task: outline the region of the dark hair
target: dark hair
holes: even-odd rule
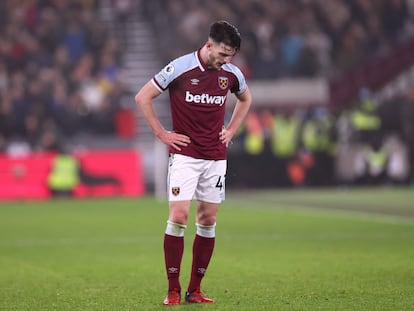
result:
[[[223,43],[236,49],[236,51],[240,50],[241,41],[241,37],[239,32],[237,28],[231,24],[227,22],[222,20],[223,21],[217,21],[211,24],[210,29],[209,37],[214,41],[218,43]]]

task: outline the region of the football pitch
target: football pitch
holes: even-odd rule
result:
[[[168,210],[167,203],[150,197],[71,200],[55,200],[44,202],[28,202],[0,203],[0,310],[164,310],[170,308],[174,310],[351,310],[414,310],[414,188],[368,188],[360,189],[345,188],[328,190],[321,189],[229,192],[219,212],[216,231],[216,248],[202,288],[206,295],[216,299],[215,305],[183,305],[172,307],[161,306],[166,293],[166,281],[163,258],[163,238]],[[186,234],[181,283],[185,292],[191,264],[191,248],[195,230],[193,205]]]

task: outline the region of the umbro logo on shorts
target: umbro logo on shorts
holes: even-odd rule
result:
[[[171,190],[173,195],[176,196],[180,193],[180,187],[172,187],[172,189]]]

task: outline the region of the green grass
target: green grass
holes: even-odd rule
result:
[[[181,305],[172,309],[179,310],[372,310],[414,310],[414,188],[378,189],[299,190],[229,193],[218,214],[216,247],[210,267],[203,282],[203,290],[218,301],[213,305]],[[43,202],[0,203],[0,310],[165,310],[161,303],[166,293],[166,282],[163,259],[162,245],[168,209],[167,203],[144,197],[132,199],[119,198],[95,200],[58,200]],[[191,263],[191,245],[194,232],[194,221],[190,219],[186,234],[186,245],[182,268],[182,287],[186,289]],[[191,212],[194,218],[194,206]]]

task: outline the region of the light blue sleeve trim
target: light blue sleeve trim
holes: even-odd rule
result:
[[[158,73],[155,75],[153,79],[159,90],[161,87],[161,91],[165,91],[168,87],[171,82],[184,73],[194,68],[200,66],[195,55],[195,52],[189,54],[182,56],[172,61],[167,65]]]
[[[237,78],[239,83],[239,90],[234,93],[238,94],[241,94],[245,92],[247,88],[247,85],[246,80],[243,74],[240,69],[236,66],[230,63],[222,65],[222,69],[223,69],[234,74]]]

